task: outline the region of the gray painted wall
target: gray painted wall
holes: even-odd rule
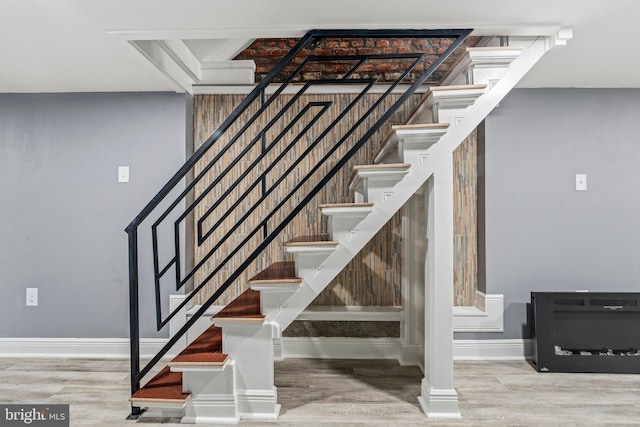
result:
[[[0,337],[128,337],[128,279],[126,226],[185,160],[186,114],[186,96],[170,93],[116,94],[0,94],[0,285],[3,293],[0,299]],[[39,307],[25,307],[25,291],[27,287],[39,287]],[[118,165],[130,166],[130,183],[117,183]],[[142,336],[154,336],[152,322],[144,322]],[[149,256],[143,249],[142,260],[148,262]],[[144,298],[151,303],[152,295],[147,291]],[[150,315],[146,303],[143,312]]]
[[[488,293],[505,295],[505,332],[501,334],[455,334],[458,339],[529,338],[531,333],[526,326],[526,305],[530,300],[530,291],[573,291],[583,289],[594,291],[640,291],[640,131],[637,126],[640,115],[640,90],[570,89],[515,89],[486,120],[485,158],[486,166],[486,284]],[[575,191],[575,173],[587,173],[588,192]]]

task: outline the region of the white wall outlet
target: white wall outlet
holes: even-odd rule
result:
[[[38,306],[38,288],[26,288],[26,306]]]
[[[585,174],[576,174],[576,191],[586,191],[587,189],[587,175]]]
[[[118,182],[121,183],[125,183],[129,182],[129,166],[119,166],[118,169]]]

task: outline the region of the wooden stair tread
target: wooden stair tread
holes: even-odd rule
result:
[[[507,46],[484,46],[482,47],[468,47],[467,46],[466,51],[498,51],[521,50],[523,49],[519,47]]]
[[[292,239],[285,243],[285,245],[296,244],[301,243],[299,244],[312,243],[325,243],[329,241],[329,235],[325,233],[315,235],[310,235],[298,236]]]
[[[248,284],[259,284],[282,283],[298,283],[302,282],[302,279],[296,276],[295,269],[295,262],[291,261],[287,261],[285,262],[277,262],[272,264],[260,272],[249,280]]]
[[[434,123],[428,124],[419,123],[415,124],[411,124],[395,125],[391,127],[393,131],[397,130],[410,129],[447,129],[451,125],[448,123]]]
[[[220,312],[213,316],[213,319],[224,319],[237,318],[238,320],[245,319],[263,319],[265,316],[261,314],[260,301],[260,293],[251,289],[247,289],[224,308]]]
[[[336,246],[340,243],[336,241],[300,241],[292,242],[294,241],[290,242],[286,242],[284,245],[285,247],[287,246],[291,247],[292,246],[310,246],[308,247],[317,246]]]
[[[323,204],[319,205],[320,210],[321,209],[328,208],[340,208],[361,207],[373,207],[374,204],[371,202],[363,202],[359,203],[343,203],[327,204]]]
[[[357,176],[359,170],[368,169],[377,169],[381,170],[388,169],[407,169],[411,167],[411,164],[407,163],[395,163],[393,164],[384,164],[362,165],[357,165],[353,167],[352,171],[347,184],[349,186],[353,183]]]
[[[182,372],[171,372],[167,365],[143,387],[131,396],[129,400],[133,402],[137,401],[154,402],[184,402],[189,398],[190,394],[182,392]]]
[[[299,236],[292,239],[284,244],[285,247],[298,246],[337,246],[338,242],[328,240],[330,235],[322,233],[324,234],[313,235]]]
[[[471,85],[466,85],[434,86],[430,87],[425,96],[427,96],[429,92],[444,91],[451,90],[449,91],[462,90],[484,89],[488,88],[486,84],[475,84]]]
[[[169,363],[170,366],[193,365],[223,365],[228,357],[227,354],[222,353],[222,332],[221,328],[214,326],[210,326]]]

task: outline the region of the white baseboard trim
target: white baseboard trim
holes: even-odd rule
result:
[[[282,356],[285,358],[315,358],[338,359],[399,359],[402,348],[399,338],[354,338],[332,337],[284,337],[280,340],[282,347]]]
[[[532,358],[532,344],[530,339],[495,339],[491,340],[454,340],[453,347],[454,360],[523,360]]]
[[[0,357],[50,357],[83,358],[127,359],[130,355],[129,339],[125,338],[0,338]],[[152,358],[168,340],[164,338],[142,338],[140,344],[140,353],[142,358]],[[173,354],[168,354],[165,358],[171,358]]]
[[[416,363],[416,354],[423,354],[417,348],[403,349],[399,338],[350,338],[316,337],[282,337],[281,344],[284,358],[317,358],[374,359],[396,359],[408,364]],[[129,356],[129,339],[118,338],[0,338],[0,357],[46,357],[127,359]],[[453,360],[523,360],[532,356],[531,339],[505,339],[503,340],[453,340]],[[157,353],[167,340],[159,337],[159,339],[141,339],[140,350],[142,358],[149,358]],[[407,358],[407,349],[412,356]],[[167,359],[173,356],[169,353]]]
[[[423,362],[416,360],[415,353],[422,354],[419,349],[412,348],[404,349],[397,338],[334,338],[316,337],[312,338],[304,337],[283,337],[281,341],[283,358],[335,358],[358,359],[398,359],[404,364],[412,364]],[[503,340],[453,340],[453,352],[454,360],[524,360],[531,357],[531,340],[515,339],[507,339]],[[407,358],[407,350],[411,356]]]

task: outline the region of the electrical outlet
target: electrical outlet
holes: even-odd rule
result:
[[[38,306],[38,288],[26,288],[26,306]]]

